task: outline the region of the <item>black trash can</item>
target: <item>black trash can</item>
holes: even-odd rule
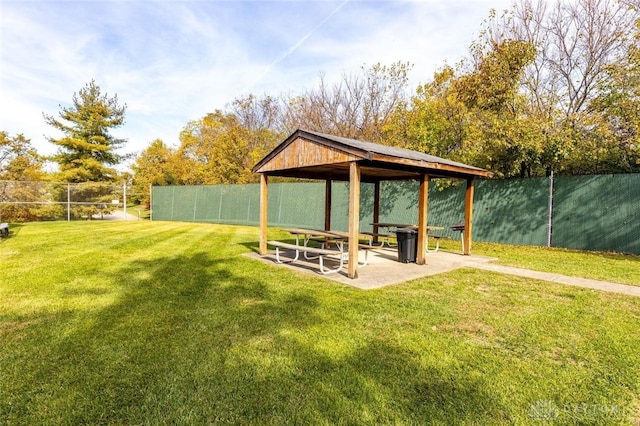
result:
[[[396,230],[398,253],[398,261],[404,263],[416,262],[417,252],[417,239],[418,233],[416,230],[404,228],[400,228]]]

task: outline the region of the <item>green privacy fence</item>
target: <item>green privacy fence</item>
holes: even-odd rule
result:
[[[589,176],[579,177],[565,177],[557,180],[554,191],[553,234],[553,246],[594,250],[608,250],[640,254],[640,174],[622,175]]]
[[[640,174],[590,176],[477,181],[475,190],[473,240],[521,245],[551,246],[590,250],[614,251],[640,254]],[[259,184],[240,185],[152,187],[152,219],[250,225],[259,225]],[[269,185],[269,202],[268,221],[270,226],[324,228],[324,182],[300,183],[273,183]],[[418,182],[382,182],[381,187],[380,222],[417,223],[418,198]],[[432,181],[429,190],[429,224],[446,227],[442,234],[456,239],[460,235],[450,229],[451,224],[464,221],[464,184],[441,189]],[[348,183],[334,182],[332,186],[332,202],[331,221],[333,230],[348,230]],[[374,189],[373,184],[363,183],[361,187],[361,231],[372,230]]]
[[[474,200],[474,237],[479,241],[494,242],[521,245],[532,245],[543,246],[547,245],[549,208],[549,179],[543,178],[530,179],[479,181],[476,188]]]

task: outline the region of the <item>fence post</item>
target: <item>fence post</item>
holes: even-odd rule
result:
[[[554,177],[552,169],[549,178],[549,190],[548,209],[548,213],[547,236],[547,247],[551,247],[552,241],[553,206],[553,193]]]
[[[70,183],[68,183],[67,186],[67,221],[70,221],[70,212],[71,202],[70,187]]]
[[[152,221],[153,221],[153,186],[151,183],[149,186],[149,220]]]
[[[198,194],[199,186],[195,186],[194,204],[193,207],[193,219],[194,223],[196,221],[198,205]]]
[[[127,202],[126,185],[126,181],[123,185],[123,206],[124,220],[127,220]]]

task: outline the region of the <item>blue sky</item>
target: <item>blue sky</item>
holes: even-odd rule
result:
[[[57,115],[61,106],[70,106],[73,94],[94,78],[104,94],[117,95],[120,102],[127,104],[126,124],[112,133],[129,140],[124,152],[140,152],[156,138],[177,147],[179,132],[187,123],[217,109],[224,109],[232,100],[248,95],[295,95],[316,86],[322,73],[329,82],[377,63],[390,64],[399,61],[412,63],[410,90],[430,80],[434,72],[445,63],[454,64],[463,57],[491,9],[502,11],[510,6],[512,0],[450,0],[392,1],[378,0],[296,1],[147,0],[79,1],[0,0],[0,129],[12,135],[23,133],[42,154],[52,154],[56,149],[44,136],[59,137],[56,131],[44,123],[42,113]]]

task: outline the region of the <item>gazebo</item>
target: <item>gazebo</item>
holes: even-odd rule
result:
[[[303,178],[326,181],[325,202],[325,229],[330,231],[331,193],[331,181],[349,181],[348,260],[348,278],[357,278],[360,199],[360,182],[374,183],[374,222],[378,222],[380,194],[380,182],[390,180],[415,180],[419,181],[417,264],[425,264],[428,208],[428,185],[431,178],[454,178],[466,180],[463,241],[464,255],[469,255],[471,251],[474,180],[478,177],[491,177],[490,171],[415,151],[298,129],[253,167],[252,171],[260,174],[260,254],[267,255],[267,240],[268,184],[270,176]]]

